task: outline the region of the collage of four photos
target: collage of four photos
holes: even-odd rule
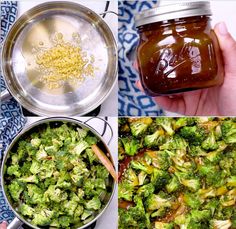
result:
[[[1,1],[0,83],[0,229],[51,229],[55,228],[76,229],[236,229],[236,43],[235,12],[236,2],[232,0],[131,0],[127,1],[121,0],[30,0]]]

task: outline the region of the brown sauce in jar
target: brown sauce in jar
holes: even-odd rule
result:
[[[216,36],[210,25],[210,17],[206,16],[196,16],[186,18],[176,19],[138,26],[140,37],[140,42],[137,51],[138,63],[141,82],[146,93],[152,96],[166,95],[176,93],[215,86],[222,84],[224,72],[220,49]]]

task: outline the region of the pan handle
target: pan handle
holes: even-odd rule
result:
[[[0,100],[1,102],[9,100],[11,97],[11,95],[7,89],[6,89],[2,91],[0,95]]]
[[[119,14],[113,11],[103,11],[105,12],[98,14],[103,17],[107,14],[115,14],[117,17],[118,15]]]
[[[83,122],[88,125],[92,128],[95,129],[89,125],[88,122],[94,119],[98,119],[104,122],[104,129],[102,133],[98,133],[102,136],[104,136],[106,132],[107,128],[108,125],[109,128],[111,133],[109,134],[111,135],[107,143],[107,145],[109,145],[113,137],[113,130],[110,124],[108,123],[107,118],[106,116],[105,119],[98,117],[92,117],[87,120]]]
[[[7,229],[18,229],[23,223],[24,222],[20,221],[16,216],[11,223],[7,226]]]

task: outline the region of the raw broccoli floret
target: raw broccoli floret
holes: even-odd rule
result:
[[[57,203],[59,203],[67,199],[68,195],[67,193],[61,190],[54,185],[50,185],[46,192],[44,194],[44,198],[46,202],[49,202],[49,200],[53,201]]]
[[[42,145],[38,148],[40,149],[36,152],[36,160],[40,161],[44,159],[48,156]]]
[[[94,211],[85,209],[82,215],[81,216],[81,220],[85,220],[89,217],[94,213]]]
[[[77,209],[78,204],[79,203],[74,200],[66,200],[65,202],[64,200],[63,207],[64,212],[66,212],[69,216],[73,216],[75,212],[76,207]]]
[[[18,179],[18,181],[26,183],[33,183],[38,184],[39,182],[38,177],[36,175],[32,175],[27,177],[22,177]]]
[[[90,145],[84,140],[81,140],[77,143],[76,143],[75,147],[69,152],[78,156],[80,156],[81,153],[88,148],[89,148]]]
[[[95,196],[96,197],[94,197],[85,204],[86,209],[93,210],[97,210],[101,208],[101,202],[99,198]]]
[[[10,166],[7,168],[7,174],[9,175],[13,175],[17,177],[20,177],[21,175],[20,168],[18,164]]]
[[[38,161],[34,160],[33,160],[30,168],[30,172],[33,174],[38,174],[40,171],[40,166],[41,168],[40,164],[41,165]]]
[[[30,216],[30,217],[34,215],[35,209],[26,204],[22,203],[24,204],[21,204],[19,208],[19,212],[24,216]]]
[[[59,221],[59,223],[62,228],[68,228],[70,225],[71,221],[71,217],[67,216],[62,216],[58,219]]]
[[[31,140],[31,145],[36,148],[40,148],[39,147],[41,143],[41,140],[38,138],[34,138],[32,139]]]
[[[54,213],[52,213],[54,212],[46,209],[44,209],[37,213],[34,213],[33,217],[32,224],[40,226],[45,226],[50,225],[51,221],[52,218]]]
[[[23,192],[24,188],[15,180],[13,180],[10,185],[7,186],[10,194],[14,201],[19,201],[21,193]]]
[[[86,151],[86,155],[88,155],[88,157],[90,164],[93,164],[94,160],[96,163],[98,160],[98,158],[94,152],[91,148],[87,148]]]
[[[96,176],[99,178],[105,179],[109,177],[109,173],[107,169],[103,166],[101,165],[97,165],[96,168]]]

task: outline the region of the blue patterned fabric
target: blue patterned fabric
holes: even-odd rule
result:
[[[1,108],[0,113],[0,163],[2,158],[2,157],[5,150],[12,140],[16,135],[23,127],[26,121],[22,114],[21,108],[13,98],[8,101],[2,101],[0,108]],[[0,40],[1,45],[10,27],[14,22],[17,16],[17,2],[13,1],[1,1],[1,36]],[[14,217],[14,215],[7,204],[5,198],[4,200],[2,190],[0,186],[0,222],[4,220],[9,223]],[[5,84],[1,75],[0,83],[0,87],[1,91],[5,89]]]
[[[138,89],[135,84],[139,77],[137,72],[133,66],[133,62],[135,58],[135,51],[138,44],[139,37],[136,29],[134,23],[134,15],[141,11],[152,8],[156,3],[157,5],[157,0],[148,1],[119,1],[119,31],[118,35],[119,49],[119,116],[154,116],[163,115],[163,111],[158,108],[156,104],[152,99],[153,98],[147,96]]]

